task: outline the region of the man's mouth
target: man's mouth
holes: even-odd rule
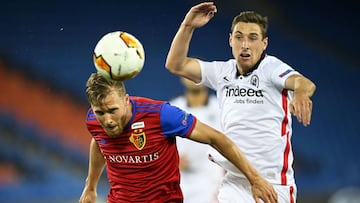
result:
[[[247,58],[250,57],[250,54],[246,53],[242,53],[239,55],[243,58]]]
[[[116,128],[116,124],[115,126],[106,126],[107,129],[111,131],[115,129]]]

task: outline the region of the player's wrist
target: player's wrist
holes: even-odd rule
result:
[[[184,21],[180,24],[180,28],[184,30],[185,31],[193,32],[195,30],[195,26],[192,25],[192,24],[185,21]]]
[[[88,177],[85,182],[85,189],[89,191],[94,191],[96,192],[97,187],[97,183],[94,183],[94,181],[91,181]]]
[[[258,185],[256,184],[262,180],[262,178],[258,173],[254,173],[252,174],[247,176],[248,179],[251,186]]]

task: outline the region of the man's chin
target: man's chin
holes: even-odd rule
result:
[[[110,137],[118,137],[120,134],[121,133],[105,133]]]
[[[118,128],[120,127],[116,127],[116,129],[110,130],[106,130],[106,134],[110,137],[117,137],[121,134],[122,130],[120,129]]]

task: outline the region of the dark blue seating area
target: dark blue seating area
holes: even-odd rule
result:
[[[32,126],[25,123],[20,123],[8,112],[1,111],[0,115],[0,164],[5,163],[13,165],[18,173],[16,183],[8,185],[0,185],[0,193],[1,201],[9,203],[22,202],[36,203],[43,202],[76,202],[81,193],[86,176],[87,158],[80,154],[76,150],[68,148],[60,142],[40,133],[40,131]]]

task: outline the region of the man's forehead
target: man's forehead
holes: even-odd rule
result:
[[[235,33],[246,34],[261,34],[261,30],[259,25],[255,23],[251,23],[239,22],[239,24],[238,22],[234,28],[233,32]]]
[[[120,96],[114,92],[115,93],[111,93],[107,95],[103,98],[97,101],[97,103],[92,105],[93,106],[96,108],[101,108],[116,105],[114,104],[118,104],[116,103],[121,100]]]

